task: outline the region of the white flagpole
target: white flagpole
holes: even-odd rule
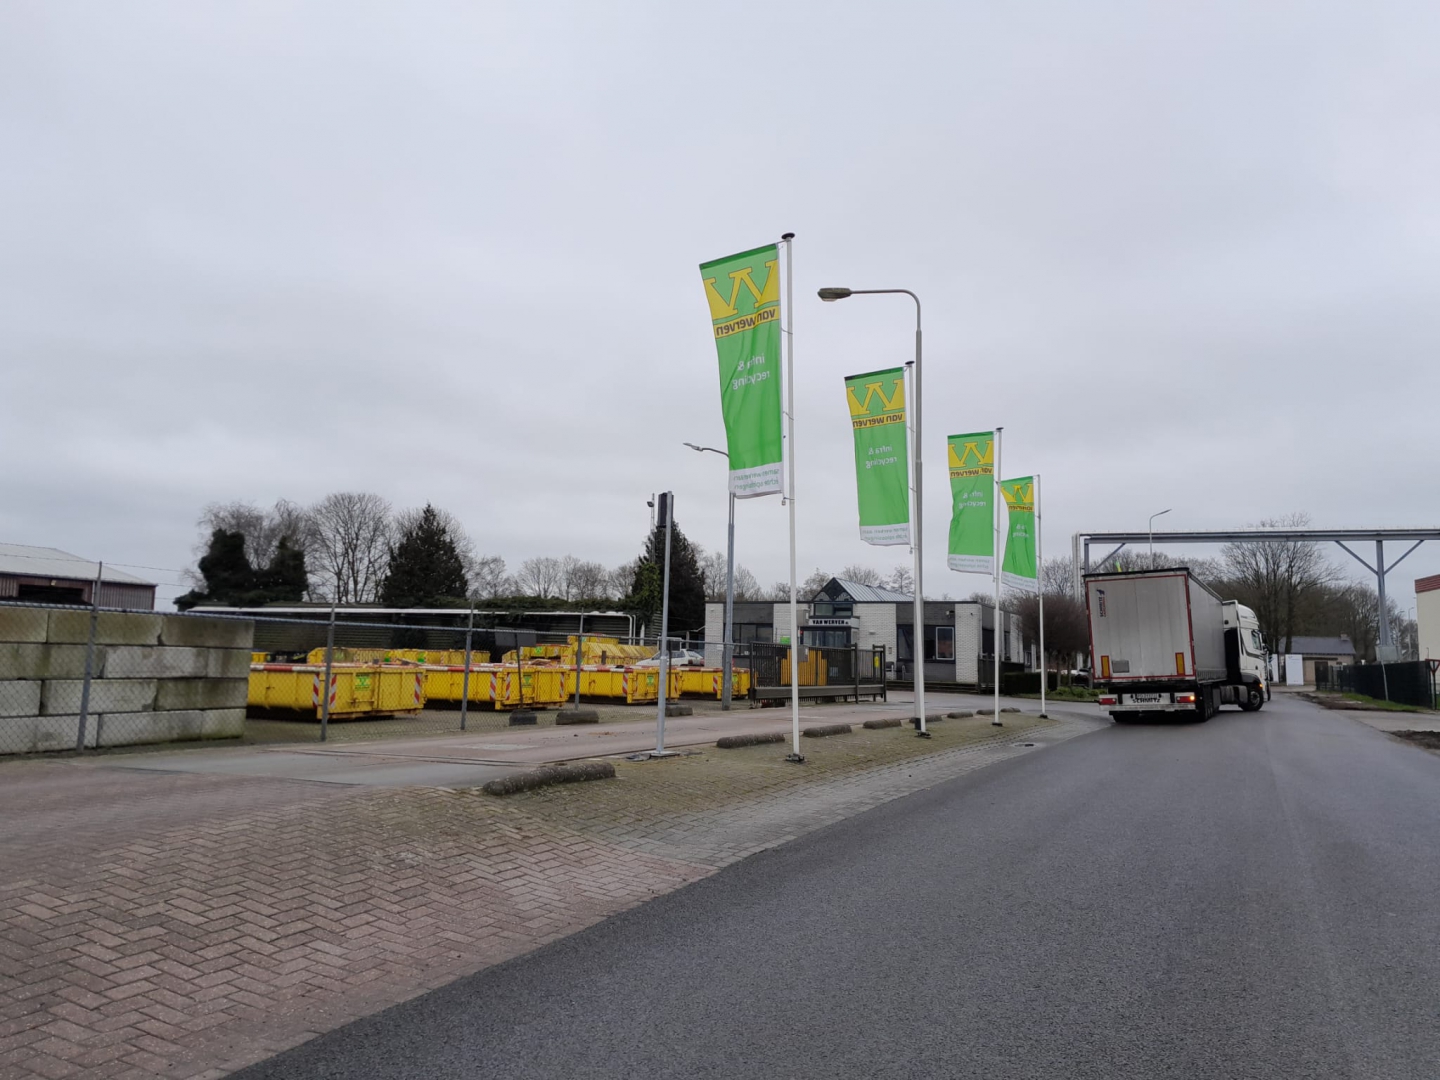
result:
[[[1001,484],[1002,472],[1002,427],[997,426],[994,434],[995,446],[993,468],[994,532],[993,555],[994,584],[993,641],[994,663],[994,711],[992,725],[1001,727],[1000,704],[1001,645],[1003,640],[1002,629],[1002,613],[1000,609],[1000,591],[1002,554],[1001,531],[1001,507],[1004,502]]]
[[[796,572],[795,447],[793,325],[794,315],[793,292],[793,233],[785,233],[781,237],[786,246],[786,292],[785,317],[782,327],[785,333],[788,358],[787,367],[788,479],[790,598],[791,657],[790,672],[792,716],[792,752],[788,759],[798,763],[805,760],[800,750],[799,687],[798,671],[801,657],[801,637],[799,629]]]
[[[1037,473],[1034,479],[1034,497],[1036,532],[1036,576],[1039,610],[1039,643],[1041,667],[1041,718],[1047,718],[1046,697],[1048,682],[1048,670],[1044,645],[1044,601],[1041,484],[1041,476]]]

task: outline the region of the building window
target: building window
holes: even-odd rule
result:
[[[994,657],[995,639],[994,628],[983,628],[982,631],[981,656]]]
[[[935,626],[934,631],[934,659],[941,661],[953,661],[955,657],[954,648],[954,627],[948,626]]]

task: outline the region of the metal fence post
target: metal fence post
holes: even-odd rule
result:
[[[467,726],[470,673],[472,658],[474,608],[473,601],[470,608],[465,637],[464,668],[462,679],[462,696],[460,712],[460,730],[465,731]]]
[[[98,622],[98,606],[101,583],[103,576],[103,562],[97,564],[97,574],[92,589],[92,597],[78,722],[76,749],[82,751],[85,747],[90,695],[94,666],[94,659]],[[98,749],[100,739],[99,722],[97,718],[96,733],[96,744]]]
[[[327,632],[324,672],[321,690],[321,714],[320,741],[326,741],[328,737],[328,725],[330,713],[330,689],[332,673],[336,616],[336,605],[332,602]]]

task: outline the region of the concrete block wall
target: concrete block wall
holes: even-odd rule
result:
[[[115,746],[189,739],[238,737],[243,733],[254,624],[248,621],[193,616],[101,611],[97,619],[84,740],[85,746]],[[77,745],[91,622],[90,612],[0,605],[0,754],[70,749]]]

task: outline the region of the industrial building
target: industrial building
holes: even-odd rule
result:
[[[813,647],[884,647],[891,678],[912,679],[915,661],[913,598],[906,594],[833,577],[814,597],[803,598],[799,606],[800,643]],[[990,605],[972,601],[933,600],[924,602],[923,658],[926,681],[977,685],[990,682],[995,646],[995,609]],[[790,610],[788,601],[738,601],[734,603],[735,642],[784,642],[790,638]],[[1024,647],[1019,616],[1000,612],[1001,660],[1013,670],[1016,666],[1035,667],[1033,652]],[[707,602],[705,632],[707,664],[719,665],[724,623],[724,602]]]
[[[95,600],[95,587],[99,578],[98,606],[131,610],[154,610],[157,585],[134,575],[90,561],[54,548],[0,543],[0,602],[91,605]]]

